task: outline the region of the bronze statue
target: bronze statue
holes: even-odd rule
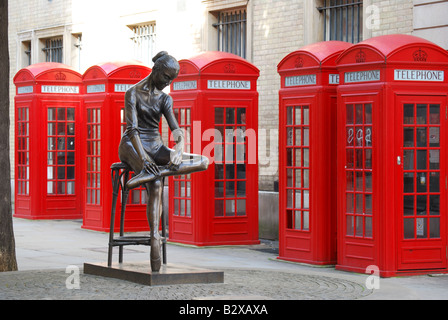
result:
[[[119,156],[121,161],[129,166],[137,174],[125,185],[130,189],[144,185],[148,194],[147,215],[151,233],[150,252],[151,267],[152,271],[159,271],[161,266],[159,225],[162,209],[162,193],[163,185],[162,180],[165,176],[186,174],[206,170],[208,166],[208,158],[199,155],[184,153],[184,132],[179,126],[173,112],[173,102],[172,97],[161,91],[177,77],[179,70],[179,64],[175,58],[162,51],[153,58],[154,65],[151,74],[129,89],[125,95],[125,107],[126,129],[122,137],[119,147]],[[173,150],[164,145],[159,132],[159,125],[162,114],[166,119],[176,144]]]

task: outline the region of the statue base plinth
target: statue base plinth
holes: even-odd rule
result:
[[[224,283],[224,272],[193,267],[170,264],[162,265],[159,272],[152,272],[149,261],[145,262],[112,263],[109,268],[106,263],[84,263],[84,273],[94,275],[129,281],[140,284],[150,286],[165,285],[188,284]]]

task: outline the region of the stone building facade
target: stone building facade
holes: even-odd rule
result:
[[[160,50],[165,50],[179,59],[188,58],[202,51],[213,50],[225,50],[223,42],[225,22],[233,20],[243,22],[235,32],[239,36],[243,35],[244,48],[240,48],[240,54],[260,69],[258,84],[259,96],[259,160],[260,218],[264,213],[268,217],[277,216],[275,201],[278,172],[278,91],[280,87],[277,65],[287,54],[311,43],[330,39],[333,26],[332,21],[350,21],[358,35],[357,39],[341,39],[356,42],[375,36],[394,33],[411,34],[428,39],[448,49],[447,1],[421,0],[220,0],[129,0],[125,2],[116,0],[9,0],[9,25],[11,92],[11,124],[14,124],[13,99],[15,88],[11,80],[17,71],[29,64],[46,61],[48,52],[53,44],[47,40],[61,40],[55,44],[60,50],[62,62],[73,67],[82,73],[93,64],[115,60],[138,59],[151,66],[150,56]],[[11,156],[13,164],[14,130],[11,126]],[[270,206],[264,207],[264,198]]]

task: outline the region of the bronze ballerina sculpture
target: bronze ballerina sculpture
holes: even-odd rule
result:
[[[148,194],[147,211],[147,216],[150,228],[151,236],[150,246],[151,250],[150,257],[152,271],[158,272],[161,266],[159,224],[162,208],[162,191],[163,185],[162,180],[165,176],[176,175],[182,175],[206,170],[208,166],[208,158],[201,155],[183,153],[184,143],[184,132],[179,126],[173,112],[173,101],[171,97],[162,91],[166,87],[176,78],[179,72],[179,64],[175,58],[162,51],[153,58],[154,65],[151,74],[129,89],[125,95],[125,107],[126,129],[122,137],[119,147],[119,156],[121,161],[129,166],[136,174],[125,186],[130,189],[144,185]],[[159,124],[163,114],[172,133],[173,138],[176,144],[173,150],[164,145],[159,132]]]

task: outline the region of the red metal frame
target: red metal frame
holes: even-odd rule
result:
[[[178,78],[171,84],[171,95],[174,101],[174,111],[181,127],[185,128],[187,132],[186,152],[208,156],[210,161],[208,170],[186,176],[170,177],[169,206],[169,237],[170,241],[202,246],[211,245],[259,244],[258,233],[258,161],[257,156],[258,104],[257,81],[259,70],[245,60],[235,55],[222,52],[207,52],[191,58],[179,61],[181,69]],[[226,128],[231,135],[226,137]],[[245,138],[240,134],[245,131]]]
[[[85,183],[82,188],[85,198],[83,221],[82,228],[100,231],[109,232],[112,200],[112,188],[110,167],[112,163],[120,161],[118,157],[118,147],[122,134],[125,129],[124,108],[124,96],[127,89],[150,74],[151,69],[135,61],[116,61],[90,67],[83,75],[84,94],[83,99],[83,110],[86,123],[84,128],[86,139],[86,147],[83,156],[85,160]],[[146,192],[144,187],[134,189],[130,193],[125,215],[124,232],[149,230],[146,214]],[[119,230],[119,214],[116,214],[115,231]],[[120,201],[121,197],[118,197],[117,209],[119,213],[121,208]]]
[[[16,126],[15,131],[15,217],[31,219],[78,219],[82,217],[82,159],[81,154],[84,139],[82,127],[84,119],[81,110],[81,100],[82,88],[81,75],[69,67],[59,63],[39,63],[20,70],[14,77],[14,82],[16,86],[15,107]]]
[[[402,274],[419,274],[431,272],[447,272],[447,192],[446,139],[448,82],[446,76],[448,69],[448,55],[445,50],[424,39],[406,35],[389,35],[369,39],[346,50],[337,60],[341,82],[338,88],[338,150],[337,154],[338,198],[338,269],[364,273],[369,265],[377,265],[381,276],[386,277]]]
[[[343,50],[347,49],[351,44],[338,41],[327,41],[306,46],[287,55],[278,65],[278,71],[281,77],[281,88],[279,92],[279,234],[279,259],[321,265],[336,263],[336,181],[335,161],[331,161],[336,151],[336,91],[338,75],[335,65],[335,60]]]

